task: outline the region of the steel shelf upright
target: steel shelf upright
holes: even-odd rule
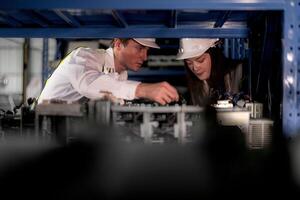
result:
[[[300,0],[287,0],[284,9],[284,29],[283,52],[283,58],[284,62],[283,71],[283,105],[282,109],[283,123],[283,133],[288,137],[293,137],[300,134]]]

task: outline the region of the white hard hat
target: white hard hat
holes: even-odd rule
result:
[[[160,47],[156,44],[155,39],[156,38],[133,38],[135,41],[144,46],[148,47],[155,48],[159,49]]]
[[[207,50],[211,47],[213,47],[218,39],[219,38],[182,38],[180,41],[180,45],[176,60],[177,59],[180,60],[184,59],[193,58],[201,55]]]

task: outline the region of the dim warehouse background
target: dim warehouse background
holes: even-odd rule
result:
[[[93,0],[79,1],[62,0],[58,1],[12,0],[2,2],[0,6],[0,179],[1,195],[12,199],[16,197],[27,197],[39,199],[80,199],[84,198],[125,199],[181,198],[190,199],[224,196],[236,198],[246,196],[252,198],[267,197],[299,195],[300,178],[299,129],[300,124],[299,93],[300,33],[300,0],[274,0],[238,1],[232,0],[188,1],[175,0],[171,3],[163,1],[112,0],[107,2]],[[242,60],[244,80],[250,100],[240,94],[231,99],[235,104],[218,104],[209,109],[183,103],[160,106],[151,102],[133,101],[121,106],[102,100],[79,104],[50,103],[36,106],[34,101],[39,95],[47,79],[66,55],[76,47],[108,48],[113,37],[127,38],[138,37],[155,37],[161,49],[150,49],[147,61],[139,72],[129,72],[129,79],[147,82],[169,81],[184,98],[188,96],[187,79],[184,62],[176,59],[180,37],[220,38],[218,46],[227,58]]]

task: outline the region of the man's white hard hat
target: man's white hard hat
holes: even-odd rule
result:
[[[140,44],[147,47],[155,48],[159,49],[160,48],[155,41],[155,38],[133,38],[133,40],[134,40]]]
[[[179,60],[192,58],[200,56],[211,47],[215,46],[216,42],[220,39],[216,38],[184,38],[180,39],[180,45],[179,49],[176,60],[177,59]]]

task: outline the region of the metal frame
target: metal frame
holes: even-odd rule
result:
[[[59,8],[82,9],[157,9],[161,10],[166,9],[166,10],[175,9],[196,9],[219,10],[280,10],[284,7],[285,1],[283,0],[218,0],[184,0],[186,1],[178,0],[172,0],[172,3],[168,0],[126,0],[126,2],[123,0],[112,0],[108,1],[102,0],[85,0],[84,2],[81,0],[59,0],[55,1],[51,0],[42,0],[44,1],[36,0],[12,0],[8,1],[5,1],[1,3],[0,9],[55,9]]]
[[[144,140],[145,144],[158,143],[164,142],[160,140],[153,140],[153,127],[157,128],[159,126],[159,122],[152,119],[151,114],[172,114],[176,115],[177,120],[174,124],[174,128],[173,137],[177,139],[179,144],[184,144],[191,141],[188,135],[188,127],[195,123],[194,126],[198,128],[201,127],[201,130],[205,130],[205,126],[201,126],[204,118],[202,116],[197,122],[187,121],[186,116],[190,114],[194,114],[203,115],[204,108],[197,106],[177,105],[165,107],[165,106],[159,107],[161,106],[141,105],[136,106],[132,105],[126,106],[113,105],[111,108],[114,123],[116,123],[117,113],[138,113],[142,114],[143,118],[143,123],[140,124],[140,135]]]
[[[291,137],[295,136],[299,134],[300,126],[300,81],[299,77],[300,71],[300,21],[299,23],[300,15],[300,1],[287,0],[284,12],[284,40],[283,49],[284,47],[283,56],[284,63],[283,76],[283,109],[282,113],[283,117],[283,132],[287,137]]]
[[[43,52],[42,62],[43,66],[42,67],[42,86],[44,87],[45,84],[47,79],[48,79],[49,72],[48,59],[49,42],[49,40],[44,38],[43,41],[43,49],[42,54]]]
[[[219,28],[157,28],[153,28],[92,28],[0,28],[0,37],[26,37],[37,38],[41,37],[46,38],[98,38],[131,37],[134,32],[135,37],[150,37],[156,35],[161,38],[179,38],[183,35],[187,37],[209,37],[213,38],[217,37],[236,38],[247,38],[249,29],[245,28],[225,28],[227,29]]]

